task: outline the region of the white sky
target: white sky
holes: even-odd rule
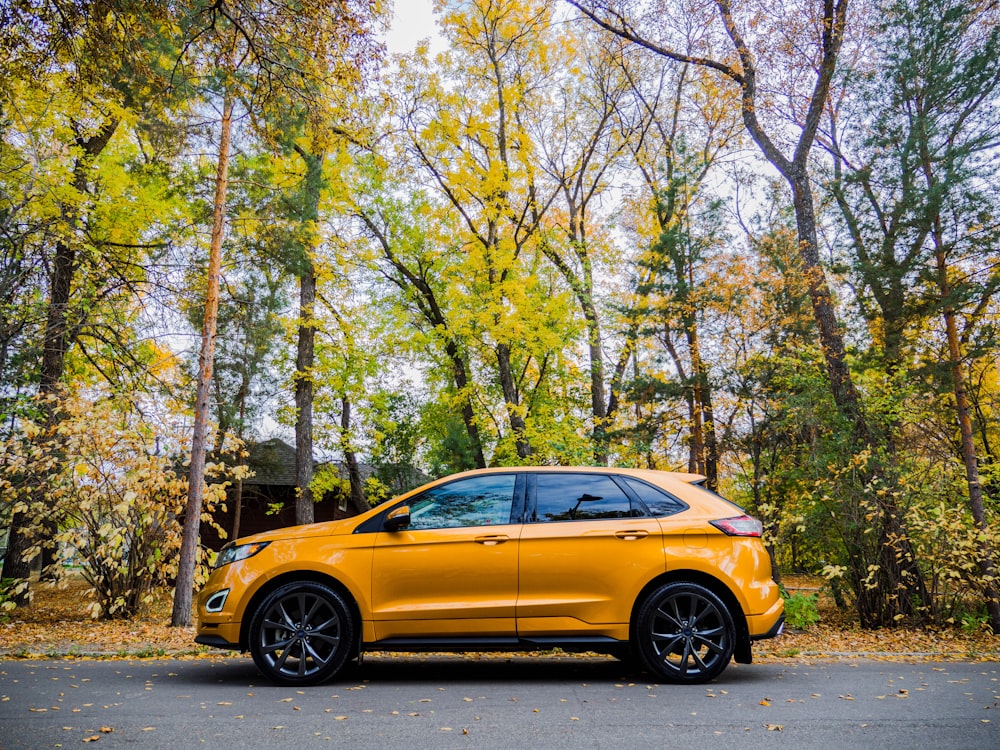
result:
[[[408,53],[414,50],[418,41],[434,37],[438,34],[432,9],[433,0],[395,0],[394,20],[386,36],[386,41],[389,53]],[[436,50],[439,45],[432,45],[432,50]]]

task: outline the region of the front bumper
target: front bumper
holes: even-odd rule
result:
[[[210,635],[197,635],[194,640],[198,644],[226,650],[241,651],[239,644],[230,642],[220,636]]]

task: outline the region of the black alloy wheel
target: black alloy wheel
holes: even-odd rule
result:
[[[297,582],[282,585],[266,597],[254,615],[249,632],[249,646],[255,664],[270,679],[279,684],[292,685],[312,685],[324,682],[338,673],[350,656],[355,635],[355,624],[349,608],[340,594],[326,585],[315,582]]]
[[[709,589],[695,583],[673,582],[662,586],[652,592],[642,604],[636,622],[635,643],[643,664],[650,672],[668,682],[694,684],[708,681],[718,676],[727,666],[733,654],[735,642],[735,630],[730,612],[721,600]]]

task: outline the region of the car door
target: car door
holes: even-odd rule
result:
[[[511,523],[513,509],[520,518],[524,481],[514,472],[477,475],[438,485],[407,501],[410,509],[410,525],[398,531],[379,531],[376,536],[372,572],[372,598],[373,622],[377,639],[479,636],[514,636],[518,554],[517,549],[520,523]]]
[[[545,472],[528,474],[528,511],[519,546],[519,590],[517,606],[517,628],[520,637],[548,635],[557,632],[564,635],[611,634],[626,637],[632,604],[644,584],[666,568],[660,525],[610,475],[601,473]]]

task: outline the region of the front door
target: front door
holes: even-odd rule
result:
[[[415,637],[515,636],[519,523],[510,523],[516,488],[522,486],[515,473],[479,475],[440,485],[406,501],[410,508],[411,524],[400,531],[379,531],[375,541],[372,580],[372,604],[376,639]]]

